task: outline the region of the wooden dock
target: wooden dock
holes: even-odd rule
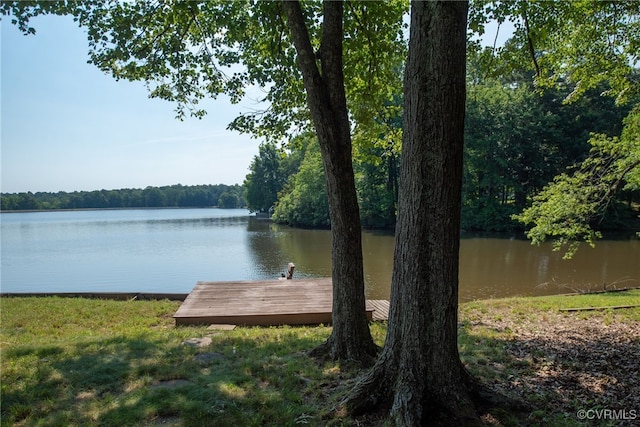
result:
[[[264,326],[290,324],[290,325],[331,323],[332,301],[332,278],[317,279],[274,280],[266,281],[202,282],[198,282],[194,288],[174,315],[176,325],[208,324],[259,325]],[[388,301],[380,300],[367,300],[367,310],[368,320],[384,320],[388,318]]]

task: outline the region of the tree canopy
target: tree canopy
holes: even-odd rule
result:
[[[594,89],[570,104],[561,102],[569,92],[568,88],[550,88],[541,93],[535,92],[531,73],[523,72],[499,78],[485,76],[476,68],[471,53],[468,61],[463,194],[462,229],[469,231],[521,231],[524,226],[510,217],[531,205],[531,198],[568,167],[588,156],[590,148],[588,141],[593,131],[611,137],[621,134],[623,118],[629,113],[628,105],[616,106],[613,98],[600,96],[600,91]],[[328,227],[329,219],[326,196],[321,183],[324,172],[321,161],[312,162],[307,150],[318,142],[310,138],[303,144],[297,139],[289,144],[287,150],[280,150],[277,164],[273,163],[272,172],[288,183],[278,189],[279,196],[268,203],[276,206],[275,221],[302,227]],[[355,144],[353,158],[362,228],[393,228],[396,222],[399,153],[381,137],[378,144]],[[245,185],[252,183],[256,195],[272,194],[268,182],[261,179],[264,153],[262,147],[250,168]],[[605,227],[620,227],[609,214],[601,225]],[[304,155],[305,179],[295,176]],[[396,125],[401,129],[402,123],[399,119]]]
[[[553,87],[565,87],[569,89],[564,101],[571,104],[582,98],[591,90],[600,89],[602,96],[612,96],[618,104],[629,104],[631,112],[625,121],[625,129],[621,135],[592,134],[590,141],[592,148],[587,158],[572,167],[571,171],[561,173],[533,199],[533,206],[514,218],[526,224],[534,224],[528,235],[535,244],[549,237],[555,240],[556,249],[569,244],[567,256],[571,256],[580,240],[591,243],[602,234],[592,229],[593,222],[607,212],[617,191],[624,189],[628,191],[637,190],[638,159],[640,155],[636,127],[640,86],[637,67],[640,56],[640,3],[636,1],[604,1],[548,2],[532,3],[525,1],[503,2],[475,1],[470,26],[481,32],[490,18],[502,22],[509,20],[514,24],[515,32],[505,46],[485,48],[480,54],[485,72],[501,75],[524,66],[532,70],[536,87],[540,91]]]
[[[559,175],[539,193],[533,199],[533,204],[514,218],[526,224],[534,224],[526,234],[533,242],[538,244],[550,237],[554,240],[554,248],[568,247],[564,257],[572,257],[582,240],[593,246],[595,239],[602,237],[602,233],[594,228],[594,224],[602,220],[608,210],[615,209],[614,194],[619,191],[640,191],[640,111],[637,107],[625,120],[625,127],[620,137],[608,137],[602,134],[593,134],[589,141],[592,147],[589,155],[585,161],[574,166],[572,170]]]
[[[510,21],[515,31],[504,46],[484,48],[484,66],[487,71],[503,75],[524,65],[534,71],[536,85],[541,88],[567,84],[572,90],[567,97],[568,102],[603,84],[609,85],[604,94],[615,96],[619,102],[624,102],[638,93],[636,67],[640,52],[640,4],[635,0],[614,1],[532,2],[522,0],[499,2],[488,0],[477,0],[472,3],[469,26],[473,30],[483,33],[488,22],[493,20],[499,23]]]
[[[97,209],[164,207],[204,207],[241,208],[247,206],[243,196],[244,188],[238,185],[231,186],[222,184],[214,185],[207,185],[185,186],[179,185],[156,187],[150,186],[143,189],[131,189],[103,190],[50,193],[46,192],[8,194],[4,193],[0,196],[1,210],[44,210],[67,209],[82,209],[86,208]]]
[[[565,88],[548,88],[542,93],[535,92],[530,73],[519,73],[514,75],[500,78],[469,76],[465,132],[465,177],[463,191],[463,206],[462,225],[465,230],[499,231],[514,231],[522,226],[510,216],[523,210],[530,204],[530,199],[557,175],[576,162],[584,160],[589,152],[588,141],[591,131],[610,136],[618,135],[622,127],[622,120],[630,109],[616,105],[612,99],[600,96],[599,92],[592,90],[571,104],[561,102],[570,91]]]
[[[259,150],[259,154],[255,156],[250,166],[251,173],[247,175],[244,184],[246,191],[246,197],[249,209],[255,212],[267,212],[272,208],[276,201],[279,193],[282,189],[288,177],[282,172],[281,161],[283,154],[273,143],[260,144]]]
[[[281,196],[277,201],[273,215],[274,220],[294,226],[301,227],[330,228],[330,219],[326,185],[323,175],[322,158],[316,141],[310,141],[298,170],[292,175],[283,189]]]

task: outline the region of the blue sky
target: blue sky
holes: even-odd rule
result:
[[[150,98],[143,82],[116,81],[87,62],[88,50],[85,32],[69,17],[43,16],[31,20],[37,35],[25,36],[5,18],[0,21],[1,35],[1,172],[0,189],[5,193],[45,191],[49,192],[131,188],[168,185],[228,184],[243,183],[252,159],[257,154],[260,141],[239,133],[226,130],[226,126],[241,112],[253,110],[256,106],[251,99],[234,106],[224,96],[202,104],[208,112],[204,119],[188,118],[183,122],[175,119],[175,104]],[[496,28],[488,27],[485,43],[492,43]],[[510,32],[502,30],[501,39]]]
[[[208,112],[204,119],[188,118],[182,122],[175,118],[175,105],[166,101],[148,98],[148,91],[142,82],[117,81],[88,63],[86,34],[68,17],[45,16],[33,19],[32,24],[37,32],[35,36],[24,36],[4,18],[1,23],[1,188],[4,193],[48,191],[52,192],[128,188],[143,188],[147,186],[214,184],[242,184],[253,156],[258,153],[259,140],[226,129],[227,124],[242,111],[248,111],[255,107],[251,101],[234,106],[223,97],[204,103]]]

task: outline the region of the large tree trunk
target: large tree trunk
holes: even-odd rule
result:
[[[343,2],[325,2],[321,44],[320,69],[318,67],[299,2],[283,1],[283,6],[296,50],[298,63],[302,72],[309,107],[321,150],[327,186],[332,235],[333,327],[331,336],[315,353],[335,359],[345,359],[369,362],[378,351],[372,339],[366,317],[360,221],[352,162],[352,150],[350,129],[344,84],[342,52],[343,28]]]
[[[409,52],[404,83],[405,113],[396,240],[388,333],[384,348],[374,368],[361,379],[344,404],[354,413],[382,406],[388,408],[395,423],[402,426],[433,425],[463,425],[478,418],[471,396],[471,380],[460,360],[457,347],[458,269],[465,98],[466,19],[468,6],[466,2],[413,2],[412,6]]]

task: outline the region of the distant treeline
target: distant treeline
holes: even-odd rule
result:
[[[27,210],[84,209],[184,207],[205,207],[238,208],[245,207],[244,187],[236,184],[232,186],[222,184],[214,185],[207,185],[185,186],[179,184],[170,186],[156,187],[147,187],[143,189],[125,189],[51,193],[47,192],[7,193],[0,194],[0,207],[2,211]]]

